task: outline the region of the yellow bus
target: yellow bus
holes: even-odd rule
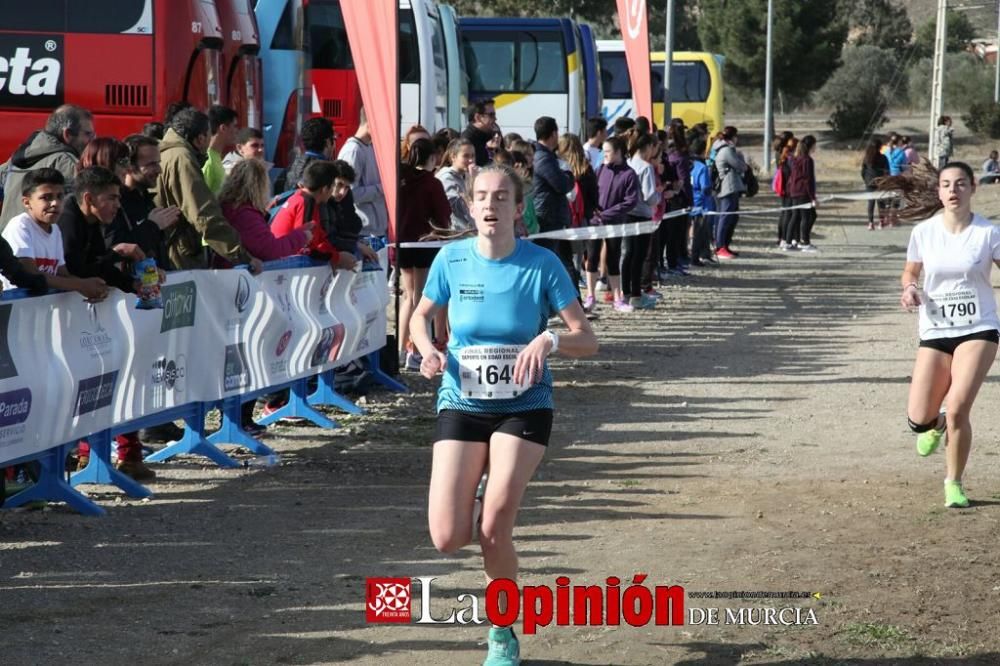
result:
[[[706,122],[711,133],[719,132],[724,125],[724,88],[722,74],[723,57],[705,52],[676,51],[673,55],[672,72],[672,116],[681,118],[688,127],[701,122]],[[603,115],[612,125],[619,116],[635,116],[634,107],[623,42],[619,40],[600,40],[598,46],[604,100]],[[663,65],[665,54],[661,51],[651,53],[651,81],[654,105],[654,123],[659,127],[665,126],[663,115]]]

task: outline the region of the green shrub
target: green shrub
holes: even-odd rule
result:
[[[835,109],[827,122],[839,139],[860,138],[882,126],[888,119],[884,112],[889,100],[893,99],[905,85],[905,78],[899,75],[896,55],[892,50],[879,48],[872,45],[848,46],[843,52],[843,64],[819,91],[816,97],[820,105]]]
[[[995,139],[1000,137],[1000,105],[991,101],[987,102],[976,102],[971,105],[967,114],[962,116],[963,121],[969,129],[976,134],[985,135]]]

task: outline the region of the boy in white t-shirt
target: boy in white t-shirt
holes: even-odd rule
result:
[[[23,181],[22,202],[26,211],[12,219],[4,229],[2,236],[10,246],[14,255],[29,274],[43,274],[49,287],[66,291],[77,291],[91,302],[101,301],[107,296],[109,288],[101,278],[78,278],[70,274],[65,266],[63,242],[60,230],[56,223],[62,210],[65,180],[60,171],[50,168],[43,168],[28,172]],[[4,276],[3,289],[9,289],[15,287]]]

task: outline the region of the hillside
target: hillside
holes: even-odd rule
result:
[[[974,6],[978,8],[966,10],[972,23],[977,29],[979,36],[986,39],[996,38],[996,11],[992,8],[977,7],[981,5],[992,4],[982,0],[949,0],[949,6],[953,8],[961,6]],[[915,28],[921,25],[934,16],[937,6],[937,0],[899,0],[899,4],[905,7]]]

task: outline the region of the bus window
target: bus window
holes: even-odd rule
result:
[[[708,99],[711,85],[709,72],[704,63],[693,61],[680,62],[674,61],[672,68],[672,103],[703,103]],[[663,103],[663,63],[655,63],[651,71],[654,103]]]
[[[447,107],[448,93],[448,86],[446,48],[441,21],[438,16],[428,15],[428,21],[432,27],[431,44],[434,62],[435,80],[436,106]]]
[[[602,85],[605,99],[631,99],[631,85],[625,56],[624,52],[604,52],[599,55]]]
[[[3,30],[10,31],[53,32],[58,33],[64,32],[66,27],[66,0],[33,0],[30,10],[26,9],[24,0],[0,0],[0,13],[3,17]]]
[[[71,3],[67,2],[70,6],[66,12],[66,31],[74,33],[117,34],[128,32],[136,26],[143,17],[146,9],[147,0],[88,0],[86,10],[74,9]]]
[[[339,3],[328,3],[310,2],[306,8],[306,21],[308,26],[309,50],[311,54],[311,69],[355,69]]]
[[[463,36],[466,62],[469,68],[470,90],[477,92],[502,93],[512,92],[523,93],[565,93],[568,89],[565,52],[561,32],[545,32],[467,31]]]
[[[399,9],[399,75],[401,84],[420,84],[419,48],[414,16],[412,9]]]
[[[291,0],[286,0],[285,7],[277,24],[273,35],[270,47],[271,50],[295,50],[295,43],[293,23],[293,9]]]
[[[566,73],[566,60],[562,42],[557,34],[548,34],[537,35],[525,32],[519,46],[520,61],[518,90],[522,92],[545,93],[559,93],[567,91]]]

